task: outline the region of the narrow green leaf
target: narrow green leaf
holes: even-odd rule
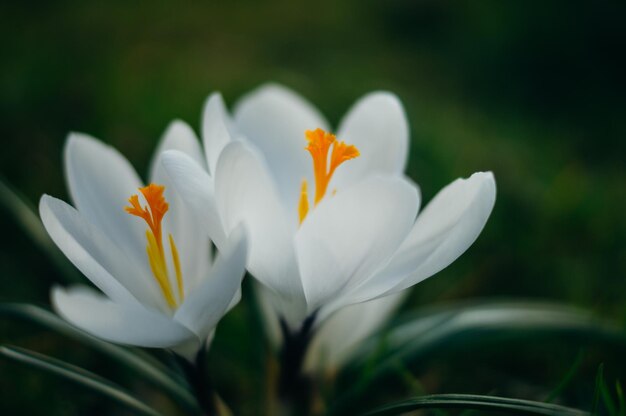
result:
[[[559,383],[550,393],[546,398],[544,402],[551,402],[559,396],[567,387],[571,382],[575,376],[578,372],[583,361],[584,355],[581,350],[577,356],[577,357],[573,364]]]
[[[596,375],[595,384],[594,394],[591,411],[594,415],[598,413],[601,395],[602,386],[604,378],[604,365],[605,364],[601,363],[598,368]]]
[[[26,233],[33,241],[37,245],[47,254],[53,263],[66,278],[71,282],[81,281],[82,278],[80,274],[62,254],[48,235],[34,207],[17,191],[11,188],[1,176],[0,179],[0,205],[4,206]]]
[[[161,388],[169,393],[182,405],[191,410],[197,410],[197,402],[186,386],[186,381],[153,357],[138,350],[133,350],[102,341],[72,326],[50,311],[34,305],[13,303],[2,303],[0,307],[0,315],[30,321],[63,335],[76,340],[108,356],[124,365],[137,375],[142,377],[155,386]]]
[[[363,362],[376,348],[381,339],[388,345],[387,356],[391,367],[400,358],[422,357],[430,353],[439,352],[443,348],[452,348],[478,342],[483,343],[492,339],[499,340],[504,335],[510,336],[523,335],[525,339],[531,339],[528,335],[559,335],[568,334],[577,335],[584,339],[596,339],[602,341],[617,342],[626,346],[626,334],[618,326],[595,318],[590,312],[562,305],[534,302],[524,302],[491,303],[453,305],[410,315],[391,328],[384,335],[368,340],[355,356],[354,363]]]
[[[56,375],[81,385],[105,396],[123,406],[139,414],[149,416],[160,416],[158,412],[138,400],[125,390],[111,382],[101,377],[76,366],[67,363],[60,360],[17,347],[0,346],[0,354],[8,358]]]
[[[626,416],[626,403],[624,399],[623,389],[622,388],[621,384],[618,379],[615,384],[615,388],[618,401],[618,415],[621,416]]]
[[[473,345],[514,339],[520,342],[533,342],[533,336],[571,336],[587,343],[591,340],[626,345],[626,333],[616,325],[595,318],[590,312],[562,305],[542,302],[519,302],[496,302],[466,303],[433,308],[408,315],[402,318],[381,334],[373,337],[362,344],[343,374],[351,380],[358,379],[357,383],[350,383],[351,387],[345,390],[335,400],[331,410],[340,415],[343,407],[355,402],[372,385],[380,378],[391,373],[398,362],[422,362],[428,359],[429,355],[447,352],[461,351],[469,345]],[[377,352],[381,343],[385,344],[386,350],[375,366],[367,372],[366,377],[353,375],[367,365],[370,358]]]
[[[613,416],[617,416],[617,408],[612,397],[608,387],[606,384],[605,380],[601,380],[601,393],[602,401],[609,415]]]
[[[582,416],[589,415],[589,413],[579,410],[557,405],[526,400],[506,398],[491,396],[459,394],[441,394],[439,395],[429,395],[393,403],[378,408],[363,415],[364,416],[384,416],[397,415],[420,409],[462,409],[500,412],[521,415],[540,415],[549,416],[553,415],[566,416]]]

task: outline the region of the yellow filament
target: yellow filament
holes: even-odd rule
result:
[[[147,229],[146,234],[148,244],[146,249],[151,270],[162,292],[167,303],[170,308],[175,308],[177,304],[173,294],[170,282],[168,277],[167,268],[164,257],[161,253],[161,251],[155,238],[151,231]]]
[[[132,195],[129,199],[130,206],[124,207],[127,213],[141,218],[147,223],[146,238],[147,242],[146,251],[151,271],[169,307],[174,310],[184,300],[184,290],[179,255],[171,233],[169,237],[170,249],[176,275],[178,298],[177,302],[170,279],[162,239],[162,219],[170,207],[162,194],[166,187],[154,184],[139,189],[149,205],[144,207],[140,206],[138,195]]]
[[[306,149],[310,154],[312,158],[315,183],[315,189],[314,206],[318,204],[324,197],[328,186],[337,167],[348,160],[358,157],[360,154],[357,148],[353,145],[349,145],[342,141],[336,140],[336,136],[319,128],[318,129],[305,131],[305,136],[308,142]],[[305,179],[302,184],[298,210],[301,224],[309,211],[309,206],[307,190],[307,184]]]
[[[183,303],[182,302],[184,299],[184,291],[182,278],[182,274],[178,252],[173,238],[171,234],[169,234],[170,249],[171,251],[175,270],[177,286],[179,298],[179,302]]]
[[[301,192],[298,210],[299,210],[299,220],[301,224],[309,211],[309,206],[307,188],[307,181],[303,180],[301,187]]]

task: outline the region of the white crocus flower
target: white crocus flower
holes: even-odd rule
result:
[[[202,138],[210,160],[207,173],[198,162],[179,152],[165,152],[164,164],[181,196],[203,221],[217,245],[240,221],[246,225],[250,245],[248,269],[265,287],[278,314],[292,332],[313,315],[317,324],[345,306],[398,293],[444,269],[470,246],[483,228],[495,202],[495,182],[491,172],[477,173],[466,179],[458,179],[441,191],[416,219],[420,198],[417,186],[403,176],[408,151],[408,128],[402,105],[393,94],[382,92],[371,93],[359,100],[340,124],[336,138],[330,133],[327,121],[305,100],[283,87],[271,85],[263,87],[244,98],[234,110],[234,124],[243,140],[231,141],[235,129],[225,117],[214,116],[213,134]],[[221,150],[216,164],[211,164],[210,148]]]
[[[169,126],[156,152],[150,171],[150,185],[144,187],[136,172],[125,158],[114,149],[86,135],[74,133],[67,140],[64,160],[69,191],[76,208],[45,194],[40,200],[40,215],[48,233],[68,258],[102,293],[83,286],[68,288],[55,287],[52,292],[53,306],[60,315],[79,328],[106,341],[145,347],[170,348],[191,360],[212,333],[219,320],[240,298],[240,286],[244,271],[247,247],[242,228],[235,228],[229,239],[222,244],[219,256],[213,261],[208,237],[203,230],[199,230],[192,215],[169,185],[170,181],[157,158],[165,150],[177,149],[200,164],[204,163],[200,147],[192,130],[184,122],[176,121]]]

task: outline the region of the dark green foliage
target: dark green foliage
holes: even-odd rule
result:
[[[87,2],[68,0],[49,2],[27,1],[0,3],[0,130],[1,134],[0,301],[47,304],[51,285],[82,279],[49,242],[31,210],[43,192],[68,200],[61,160],[63,144],[68,131],[85,131],[117,147],[143,173],[155,144],[171,118],[181,118],[197,129],[203,99],[213,90],[221,90],[230,106],[240,95],[266,81],[284,82],[316,103],[335,126],[354,99],[373,89],[394,90],[405,104],[412,139],[407,174],[420,184],[425,203],[454,178],[480,170],[494,170],[499,190],[494,213],[474,246],[450,267],[413,289],[406,311],[471,299],[545,299],[593,311],[585,330],[529,332],[477,331],[445,336],[446,324],[439,324],[403,346],[393,346],[393,329],[365,345],[361,364],[355,363],[324,389],[327,404],[385,370],[385,376],[370,389],[362,404],[368,409],[420,394],[459,392],[514,397],[619,415],[625,412],[623,387],[626,371],[623,345],[607,335],[605,326],[592,330],[596,322],[623,322],[626,317],[626,164],[626,87],[622,54],[626,48],[626,3],[575,1],[531,2],[411,0],[319,1],[309,7],[289,0],[179,3]],[[266,370],[274,364],[246,281],[243,301],[220,325],[208,359],[220,392],[237,415],[266,414]],[[162,390],[102,350],[94,349],[27,317],[28,311],[14,305],[0,315],[0,344],[14,344],[84,367],[131,390],[168,415],[182,412]],[[0,360],[0,414],[39,415],[118,414],[120,408],[82,390],[4,359]],[[410,359],[409,349],[418,345],[423,351]],[[167,355],[150,352],[151,356],[167,361]]]

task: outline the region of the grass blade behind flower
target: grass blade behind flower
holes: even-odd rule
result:
[[[8,358],[58,376],[76,383],[92,390],[139,414],[149,416],[159,416],[159,413],[134,397],[122,388],[107,380],[83,369],[69,364],[60,360],[17,347],[5,346],[0,346],[0,354]]]
[[[70,282],[79,282],[84,280],[80,274],[62,254],[48,235],[34,207],[21,195],[7,184],[4,178],[0,177],[0,205],[4,206],[26,233],[49,257],[53,263],[66,278]]]
[[[76,340],[108,356],[127,367],[136,374],[142,377],[155,386],[168,392],[182,405],[191,410],[197,410],[197,402],[185,385],[185,381],[153,357],[140,351],[135,351],[100,340],[73,327],[53,313],[40,307],[29,304],[5,303],[0,305],[0,314],[8,317],[21,319],[33,322],[60,334]]]
[[[365,416],[387,416],[403,414],[410,411],[421,409],[468,409],[521,415],[566,416],[584,416],[590,414],[576,409],[545,403],[532,401],[491,396],[460,394],[441,394],[424,396],[385,405],[362,415]]]

